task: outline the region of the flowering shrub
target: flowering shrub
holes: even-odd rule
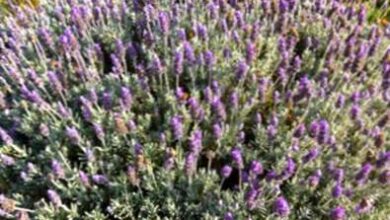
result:
[[[366,23],[366,7],[353,7],[335,0],[296,1],[278,0],[150,1],[54,0],[43,2],[36,10],[15,7],[15,17],[7,17],[1,25],[0,54],[0,162],[0,214],[2,218],[33,219],[308,219],[386,219],[390,214],[390,146],[389,141],[390,65],[389,31]]]

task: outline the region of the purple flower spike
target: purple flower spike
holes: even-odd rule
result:
[[[199,130],[195,130],[190,138],[190,144],[189,142],[190,150],[197,155],[199,154],[202,148],[202,132]]]
[[[90,183],[88,175],[84,172],[83,171],[79,171],[79,176],[80,182],[84,185],[82,186],[89,187],[90,185]]]
[[[236,148],[233,148],[230,154],[233,160],[240,169],[243,168],[243,160],[242,156],[241,151],[238,147],[234,147]]]
[[[53,72],[48,72],[47,75],[48,75],[48,79],[53,90],[57,92],[57,93],[61,93],[61,92],[63,89],[63,87],[59,79],[58,78],[57,74]]]
[[[382,172],[379,176],[379,182],[384,185],[389,185],[390,183],[390,170],[386,170]]]
[[[335,198],[339,198],[343,193],[343,186],[342,188],[341,184],[337,184],[333,187],[332,192],[332,196]]]
[[[363,164],[363,165],[360,170],[355,177],[356,181],[360,184],[362,184],[368,179],[369,175],[373,169],[373,167],[370,163],[367,163]]]
[[[105,136],[103,127],[99,124],[97,123],[93,123],[93,129],[96,136],[99,140],[104,140],[104,136]]]
[[[159,23],[160,29],[163,34],[167,34],[169,30],[170,26],[169,22],[169,18],[167,14],[168,13],[162,12],[160,12],[158,17],[159,21]]]
[[[226,214],[225,212],[224,219],[225,220],[234,220],[234,217],[232,213],[231,212],[227,212]]]
[[[8,166],[13,166],[15,163],[15,161],[13,157],[3,154],[0,154],[0,159],[3,165]]]
[[[350,111],[350,116],[352,120],[354,120],[358,119],[360,112],[361,111],[359,105],[355,104],[356,105],[353,105]]]
[[[220,120],[225,120],[226,118],[226,113],[225,106],[222,102],[219,97],[215,97],[211,104],[213,111]]]
[[[255,175],[261,175],[263,172],[263,168],[262,164],[258,161],[252,161],[250,165],[250,172]]]
[[[213,135],[216,140],[219,140],[222,136],[223,135],[223,131],[221,127],[218,123],[217,123],[213,125]]]
[[[112,96],[110,92],[105,92],[103,93],[102,102],[103,106],[106,111],[109,111],[111,109],[112,103]]]
[[[327,121],[325,120],[320,120],[319,125],[318,131],[318,135],[317,140],[319,144],[325,144],[327,141],[329,137],[329,125]]]
[[[207,50],[204,54],[205,64],[207,68],[209,71],[212,70],[213,67],[215,63],[215,57],[213,53],[211,52],[213,51]]]
[[[255,44],[254,44],[250,42],[248,42],[246,48],[246,61],[248,64],[252,63],[252,62],[254,59],[256,55],[256,48]]]
[[[206,26],[202,24],[198,24],[197,27],[197,34],[201,40],[206,40],[208,36],[208,31]]]
[[[195,173],[196,169],[197,158],[195,154],[191,152],[187,154],[185,160],[184,170],[187,176],[191,176]]]
[[[185,42],[184,43],[184,56],[187,61],[190,65],[194,63],[196,59],[195,56],[194,50],[191,44],[187,41]]]
[[[390,151],[386,151],[388,152],[381,153],[378,160],[377,160],[376,164],[378,168],[380,168],[390,165]]]
[[[317,158],[319,154],[319,150],[318,147],[313,147],[313,148],[309,150],[309,151],[302,159],[303,163],[307,163]]]
[[[61,198],[60,197],[57,193],[56,191],[49,189],[47,192],[48,199],[49,199],[52,204],[56,207],[60,207],[62,204]]]
[[[120,92],[121,102],[123,106],[125,109],[129,109],[131,107],[133,99],[132,95],[129,88],[125,87],[121,87]]]
[[[245,62],[241,61],[240,61],[236,67],[236,72],[235,70],[236,75],[236,79],[239,80],[241,80],[245,78],[248,72],[249,68],[249,67]]]
[[[175,75],[181,75],[183,72],[183,56],[182,52],[178,51],[176,51],[175,54],[173,62],[173,68]]]
[[[174,139],[179,140],[182,138],[183,134],[183,125],[182,120],[180,116],[175,116],[171,118],[170,123],[171,128],[174,138]]]
[[[105,175],[95,174],[97,175],[93,175],[92,178],[93,182],[98,185],[107,185],[109,182],[106,176]]]
[[[13,144],[13,140],[4,129],[0,127],[0,138],[5,145],[11,145]]]
[[[72,144],[76,145],[80,143],[81,139],[81,138],[76,128],[74,126],[72,127],[66,127],[66,134],[67,138],[71,141]]]
[[[58,178],[65,178],[65,173],[60,163],[56,160],[52,160],[51,164],[51,168],[54,175]]]
[[[331,220],[342,220],[346,219],[346,213],[345,209],[341,206],[338,206],[334,208],[330,211],[330,216]]]
[[[297,138],[301,138],[304,134],[306,130],[305,125],[303,124],[299,124],[296,128],[293,134],[294,137]]]
[[[284,197],[281,196],[276,199],[273,204],[273,210],[278,216],[283,217],[287,217],[289,215],[290,211],[289,205],[287,201]]]
[[[227,178],[231,175],[232,169],[232,167],[228,165],[225,165],[221,170],[221,175],[223,178]]]
[[[337,97],[336,105],[335,103],[336,108],[342,108],[344,106],[345,102],[345,97],[343,95],[339,95],[338,99]]]
[[[285,178],[286,178],[286,179],[290,177],[295,173],[296,165],[293,159],[289,157],[288,156],[286,163],[286,164],[282,172],[282,176],[280,177]]]
[[[373,203],[370,199],[364,198],[363,198],[355,208],[354,210],[356,212],[354,213],[361,214],[367,213],[371,211],[373,207]]]
[[[338,183],[341,183],[343,181],[344,177],[344,170],[340,168],[336,168],[338,169],[334,169],[332,172],[332,176],[334,180]]]

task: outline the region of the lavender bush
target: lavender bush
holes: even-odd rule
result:
[[[297,1],[293,0],[218,0],[152,1],[54,0],[43,1],[37,9],[12,6],[16,16],[6,18],[0,25],[0,193],[0,215],[5,219],[231,219],[387,219],[390,215],[390,147],[389,141],[390,99],[390,29],[366,23],[366,9],[334,0]]]

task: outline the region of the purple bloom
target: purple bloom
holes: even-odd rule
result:
[[[197,129],[198,130],[195,130],[190,138],[190,144],[189,142],[190,149],[194,154],[198,155],[200,152],[202,148],[202,134],[201,130]]]
[[[133,99],[130,89],[126,87],[121,87],[120,92],[121,102],[123,106],[125,109],[129,109],[131,107]]]
[[[329,137],[329,125],[327,121],[325,120],[320,120],[319,123],[318,133],[317,140],[319,144],[323,144],[326,143]]]
[[[217,123],[213,125],[213,135],[216,140],[219,140],[222,136],[223,135],[223,131],[221,127],[218,123]]]
[[[250,42],[248,42],[246,48],[246,62],[249,64],[253,61],[256,55],[256,48],[255,44],[254,44]]]
[[[390,170],[386,170],[384,171],[379,175],[379,179],[378,179],[381,184],[386,185],[390,185]]]
[[[184,170],[187,176],[192,176],[196,170],[197,156],[193,153],[191,152],[187,154],[185,160]]]
[[[316,175],[312,175],[308,177],[308,183],[310,187],[314,187],[318,186],[318,185],[320,181],[320,176]]]
[[[164,34],[168,33],[170,27],[168,14],[164,12],[160,12],[158,17],[159,21],[159,24],[161,32]]]
[[[103,128],[100,124],[96,123],[93,123],[93,129],[96,136],[99,140],[103,140],[105,135],[104,132]]]
[[[388,152],[381,153],[379,157],[379,159],[378,159],[376,164],[378,168],[381,168],[388,165],[389,163],[390,165],[390,151],[386,151]]]
[[[339,198],[343,193],[343,186],[342,188],[341,183],[340,185],[339,183],[335,185],[332,190],[332,196],[335,198]]]
[[[200,39],[205,40],[206,40],[208,36],[207,32],[207,28],[206,26],[202,24],[198,24],[197,27],[197,35],[198,35]]]
[[[357,119],[359,115],[361,110],[360,109],[359,105],[355,104],[356,105],[353,105],[350,111],[350,116],[352,120],[356,120]]]
[[[65,178],[65,173],[60,163],[56,160],[52,160],[51,164],[51,168],[54,175],[58,178]]]
[[[224,219],[225,220],[234,220],[234,217],[232,213],[231,212],[227,212],[226,214],[225,212]]]
[[[237,92],[235,91],[233,91],[230,95],[229,99],[231,107],[234,109],[237,109],[238,108],[239,96]]]
[[[212,69],[215,63],[215,57],[213,53],[211,52],[213,51],[207,50],[204,54],[205,64],[209,71]]]
[[[337,99],[336,104],[335,103],[336,108],[342,108],[344,106],[345,102],[345,97],[343,95],[339,95]]]
[[[106,111],[110,110],[111,109],[112,101],[112,96],[110,92],[105,92],[103,93],[102,102],[103,106]]]
[[[272,140],[276,135],[278,131],[276,127],[272,125],[269,125],[267,128],[267,135],[269,140]]]
[[[365,163],[361,168],[355,177],[356,181],[360,184],[361,184],[367,180],[369,176],[369,175],[373,169],[372,165],[369,163]]]
[[[318,154],[319,156],[319,151],[318,147],[315,147],[311,148],[307,154],[302,158],[303,162],[303,163],[307,163],[317,158]]]
[[[282,196],[280,196],[274,201],[273,206],[273,210],[278,216],[283,217],[287,217],[289,215],[290,211],[289,205],[286,199]]]
[[[3,154],[0,154],[0,159],[3,165],[7,166],[11,166],[15,164],[15,161],[13,157]]]
[[[250,172],[255,175],[259,175],[263,173],[263,168],[262,164],[258,161],[252,161],[250,165]]]
[[[56,73],[50,71],[50,72],[47,73],[50,84],[53,90],[57,92],[57,93],[61,93],[61,92],[63,89],[63,87]]]
[[[346,212],[344,208],[340,206],[338,206],[334,208],[330,211],[330,216],[331,220],[342,220],[346,219]]]
[[[246,192],[245,196],[245,200],[246,204],[247,205],[249,209],[251,209],[255,208],[256,204],[256,200],[258,196],[259,192],[258,190],[252,187]]]
[[[304,134],[306,129],[304,124],[299,124],[296,128],[294,132],[293,131],[293,136],[296,138],[301,138]]]
[[[171,128],[174,138],[174,139],[179,140],[182,138],[183,134],[183,127],[182,118],[179,116],[173,116],[170,121],[170,124]]]
[[[176,51],[175,54],[173,62],[173,66],[174,72],[176,75],[181,75],[183,72],[183,56],[182,52],[178,51]]]
[[[317,137],[317,136],[319,132],[319,124],[317,120],[316,120],[312,122],[310,126],[309,130],[311,137]]]
[[[86,121],[90,122],[92,121],[93,113],[91,102],[90,104],[89,101],[85,103],[83,103],[81,110],[82,108],[82,113],[83,117]]]
[[[228,165],[224,165],[226,166],[223,166],[221,170],[221,174],[223,178],[227,178],[231,175],[232,169],[232,167]]]
[[[184,29],[180,28],[177,32],[177,36],[180,41],[185,41],[186,39],[186,33]]]
[[[151,63],[151,68],[155,74],[161,74],[163,69],[163,67],[161,63],[161,61],[158,55],[154,55],[152,60]]]
[[[282,172],[282,177],[287,178],[291,177],[294,173],[296,168],[296,165],[293,159],[289,157],[288,156],[286,164]]]
[[[100,185],[107,185],[109,182],[106,176],[104,175],[96,174],[92,176],[92,179],[95,184]]]
[[[74,126],[70,127],[66,127],[66,134],[67,138],[71,141],[71,143],[76,145],[80,143],[81,139],[81,138],[77,130]]]
[[[355,212],[358,214],[363,214],[368,212],[372,209],[373,205],[371,200],[364,198],[360,201],[360,202],[355,208]]]
[[[184,43],[184,56],[187,61],[189,64],[193,64],[196,59],[195,56],[194,50],[191,44],[187,41],[185,42]]]
[[[233,148],[230,154],[233,160],[240,169],[243,167],[243,160],[242,156],[241,151],[238,147],[234,147],[236,148]]]
[[[226,119],[226,112],[224,104],[222,102],[219,97],[215,97],[212,102],[211,105],[213,111],[219,119],[224,120]]]
[[[237,64],[235,74],[236,72],[236,78],[237,80],[241,80],[245,78],[249,69],[249,67],[245,62],[241,61]]]
[[[56,207],[60,207],[62,204],[61,198],[60,197],[57,193],[56,191],[50,189],[47,191],[47,195],[51,203]]]
[[[344,177],[344,170],[340,168],[339,168],[332,170],[332,176],[334,180],[338,183],[341,183],[343,181]]]
[[[3,144],[7,145],[11,145],[13,144],[13,140],[4,129],[0,127],[0,138],[3,142]]]
[[[79,178],[81,182],[83,185],[83,186],[88,187],[90,186],[90,183],[88,175],[84,172],[83,171],[79,171]]]

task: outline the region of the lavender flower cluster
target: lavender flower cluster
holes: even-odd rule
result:
[[[366,22],[367,10],[364,5],[349,4],[339,0],[186,0],[180,1],[126,0],[44,0],[38,8],[12,6],[14,16],[6,17],[0,25],[0,217],[7,219],[313,219],[388,219],[390,214],[390,27],[385,28]]]

